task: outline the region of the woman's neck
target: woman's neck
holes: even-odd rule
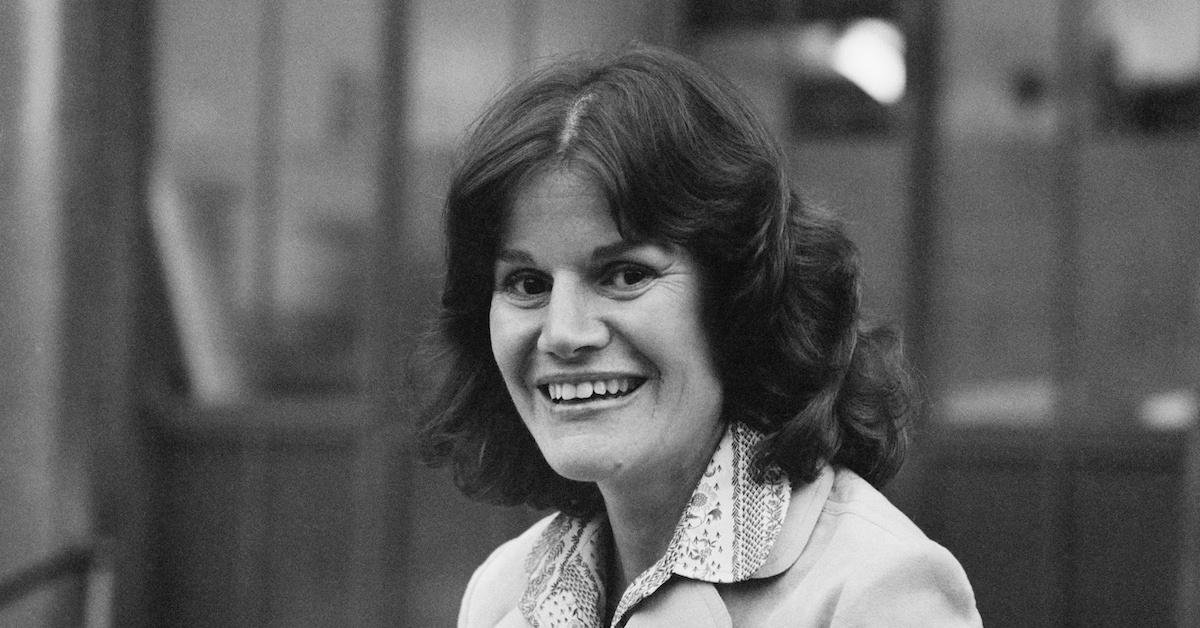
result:
[[[690,488],[685,495],[664,496],[657,506],[652,504],[646,506],[615,500],[605,500],[613,542],[611,560],[612,595],[617,599],[633,580],[657,561],[667,550],[680,514],[690,494]]]
[[[722,429],[710,443],[699,443],[696,451],[704,453],[693,460],[682,462],[670,472],[665,472],[653,479],[619,487],[603,484],[599,487],[604,498],[613,544],[610,578],[610,604],[615,605],[625,590],[633,580],[660,559],[666,552],[683,511],[718,444]]]

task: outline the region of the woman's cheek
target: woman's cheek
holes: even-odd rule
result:
[[[513,378],[519,377],[519,369],[524,360],[525,347],[536,340],[536,331],[530,323],[528,313],[518,310],[510,305],[494,300],[490,312],[490,332],[493,355],[507,383],[514,384]]]

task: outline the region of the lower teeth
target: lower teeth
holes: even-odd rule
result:
[[[582,402],[586,402],[594,400],[599,400],[615,398],[622,396],[625,393],[608,393],[599,395],[594,394],[588,397],[583,398],[561,399],[553,400],[557,403]]]

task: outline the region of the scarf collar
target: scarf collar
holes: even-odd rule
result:
[[[749,579],[765,564],[783,525],[790,498],[790,485],[784,474],[775,469],[761,482],[755,482],[750,473],[755,445],[763,438],[759,432],[736,422],[727,429],[682,514],[664,556],[634,580],[619,601],[612,623],[617,627],[632,608],[658,590],[673,575],[711,583],[731,583]],[[551,521],[526,559],[527,585],[519,606],[522,615],[535,627],[595,628],[601,625],[607,603],[605,577],[611,552],[607,518],[602,514],[589,519],[579,519],[560,514]]]

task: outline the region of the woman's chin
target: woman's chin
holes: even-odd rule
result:
[[[624,465],[620,461],[610,456],[606,456],[595,450],[573,453],[563,452],[546,457],[548,462],[553,470],[562,477],[575,481],[599,483],[617,474]]]

